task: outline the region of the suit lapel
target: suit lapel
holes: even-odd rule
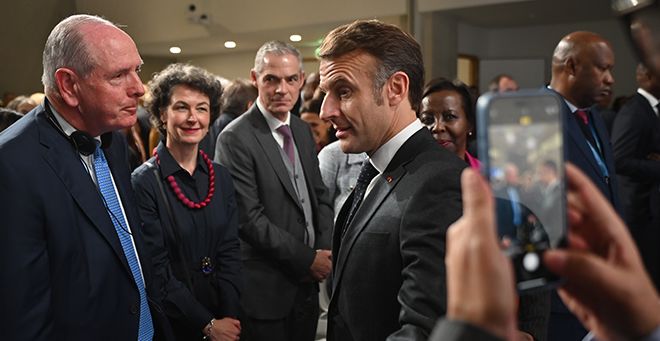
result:
[[[341,244],[337,258],[336,267],[337,270],[335,274],[336,278],[333,282],[333,292],[337,284],[340,283],[344,265],[356,241],[365,229],[371,219],[394,188],[405,174],[405,169],[400,167],[390,173],[383,173],[376,181],[372,189],[364,199],[354,216],[342,239],[340,230],[335,232],[340,234],[336,238],[341,238]],[[349,209],[353,196],[353,192],[347,201]],[[389,183],[386,179],[392,179]],[[338,219],[337,221],[344,221]]]
[[[593,169],[596,174],[602,175],[602,172],[596,161],[592,152],[587,142],[587,140],[579,126],[579,125],[570,109],[566,104],[562,102],[564,108],[565,116],[565,120],[567,127],[569,138],[573,140],[573,143],[588,162]]]
[[[91,223],[106,240],[128,272],[130,272],[123,250],[113,224],[106,210],[98,190],[86,170],[80,158],[67,140],[62,137],[46,120],[45,113],[41,113],[39,119],[40,143],[47,148],[41,153],[43,157],[66,187],[70,195]],[[63,153],[55,153],[49,150],[67,151]]]
[[[269,127],[264,117],[255,104],[252,108],[246,115],[250,115],[249,118],[252,124],[255,129],[253,131],[257,140],[269,162],[274,170],[281,183],[297,206],[302,210],[294,188],[283,160],[280,154],[279,147],[277,143],[273,137]]]
[[[336,263],[333,282],[333,292],[335,292],[336,287],[341,281],[341,277],[345,263],[348,258],[353,246],[379,208],[403,177],[407,174],[406,165],[428,146],[432,148],[437,147],[436,143],[428,129],[422,128],[410,137],[398,150],[388,165],[386,170],[378,177],[371,191],[364,199],[361,205],[358,209],[343,238],[341,236],[341,229],[349,211],[353,199],[353,192],[346,200],[338,217],[337,223],[342,225],[336,225],[333,240],[335,242],[340,241],[339,253],[336,258]],[[333,250],[334,255],[337,250]]]

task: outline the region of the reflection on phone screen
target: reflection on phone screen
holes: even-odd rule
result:
[[[546,277],[540,259],[546,249],[558,246],[565,234],[565,211],[564,198],[563,145],[561,123],[559,108],[553,98],[537,97],[536,98],[497,98],[491,103],[488,128],[488,175],[496,200],[498,231],[507,253],[513,258],[519,278],[531,280]]]

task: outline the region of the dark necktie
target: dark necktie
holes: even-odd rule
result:
[[[579,109],[575,111],[575,113],[584,123],[584,125],[588,125],[589,123],[588,115],[586,110]]]
[[[588,142],[600,153],[603,153],[600,149],[600,145],[596,139],[598,138],[595,133],[590,126],[589,113],[590,111],[586,110],[579,109],[574,112],[578,120],[578,124]]]
[[[365,160],[363,165],[358,177],[353,196],[353,200],[349,214],[345,222],[342,232],[342,236],[345,234],[351,222],[365,195],[367,189],[371,181],[379,172],[373,166],[369,160]]]
[[[138,289],[140,300],[140,311],[138,335],[138,341],[148,340],[152,340],[154,332],[143,279],[140,270],[138,260],[124,216],[112,181],[108,164],[101,147],[97,146],[94,155],[94,168],[100,192],[114,226],[134,280]]]
[[[286,125],[282,125],[276,129],[283,137],[283,149],[290,161],[290,163],[293,167],[295,164],[295,160],[292,133],[289,126],[285,124]]]

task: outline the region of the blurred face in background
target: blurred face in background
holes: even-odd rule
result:
[[[300,116],[301,119],[309,124],[312,130],[313,135],[317,148],[317,152],[329,143],[329,128],[331,127],[331,123],[323,121],[320,117],[318,113],[310,112],[303,112]]]

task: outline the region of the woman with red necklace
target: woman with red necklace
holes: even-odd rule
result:
[[[154,76],[149,85],[153,100],[148,105],[153,122],[165,138],[157,147],[152,158],[133,172],[132,179],[143,223],[143,233],[153,262],[155,279],[148,287],[162,302],[178,340],[198,340],[205,337],[215,340],[237,340],[240,333],[240,323],[238,319],[241,276],[240,249],[238,234],[237,206],[231,177],[226,169],[210,160],[198,145],[208,131],[211,118],[219,114],[222,88],[218,79],[204,69],[185,64],[173,64]]]

